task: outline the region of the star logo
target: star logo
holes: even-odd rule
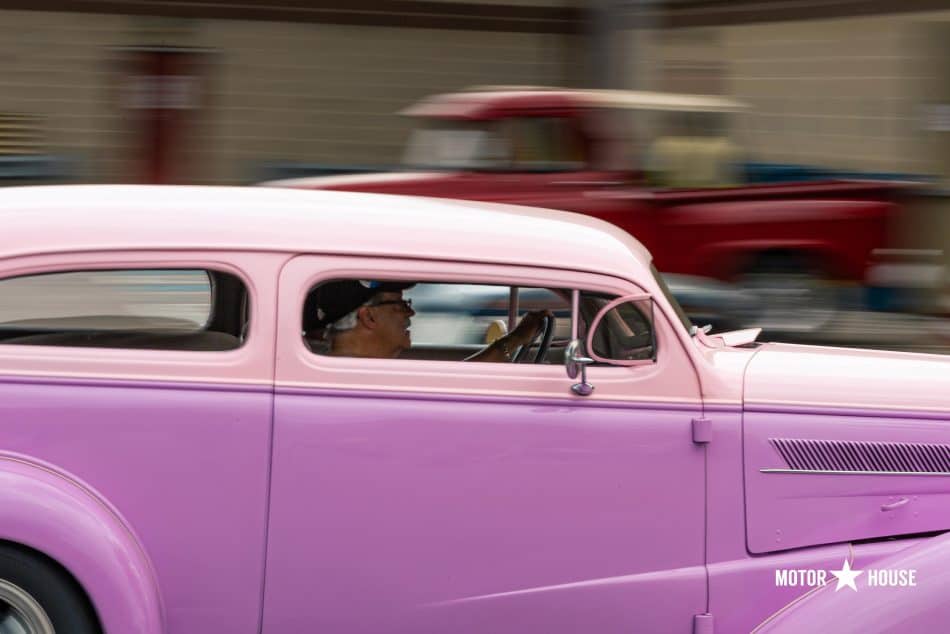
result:
[[[848,585],[852,590],[857,591],[857,588],[855,582],[856,577],[863,573],[862,571],[852,570],[850,563],[847,559],[845,559],[841,570],[831,570],[830,572],[838,579],[835,592]]]

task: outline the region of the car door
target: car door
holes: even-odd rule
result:
[[[697,378],[664,313],[657,319],[658,361],[644,367],[590,367],[587,378],[596,386],[591,397],[575,396],[562,366],[329,357],[311,352],[300,333],[306,293],[322,281],[342,278],[408,280],[566,287],[621,296],[643,290],[616,278],[558,270],[352,257],[298,256],[286,265],[280,278],[273,453],[263,630],[267,634],[297,632],[691,632],[693,614],[705,612],[704,525],[704,452],[691,441],[691,421],[701,410]]]
[[[277,302],[273,283],[286,257],[282,254],[215,251],[102,252],[9,258],[0,267],[0,452],[7,460],[35,464],[85,488],[124,524],[153,568],[153,576],[134,583],[154,586],[163,606],[165,633],[220,632],[251,634],[258,631],[266,524],[266,505],[271,427],[274,318],[266,313]],[[114,546],[114,559],[95,563],[130,576],[138,573]],[[57,530],[29,536],[40,551],[56,542]],[[71,542],[102,527],[59,527]],[[0,539],[11,539],[16,508],[6,509]],[[79,577],[93,568],[71,571]]]

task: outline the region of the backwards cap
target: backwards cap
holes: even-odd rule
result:
[[[309,324],[317,328],[324,327],[338,320],[364,304],[377,294],[387,292],[399,292],[412,287],[416,283],[364,280],[342,280],[327,283],[314,290],[307,299],[305,310],[305,326]]]

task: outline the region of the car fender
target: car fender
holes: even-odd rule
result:
[[[756,634],[794,632],[905,632],[944,631],[950,619],[950,599],[946,590],[950,582],[950,533],[945,533],[895,553],[883,560],[870,562],[866,566],[858,559],[852,563],[852,569],[860,572],[855,581],[856,591],[845,585],[837,590],[837,579],[829,574],[829,583],[807,594],[774,614],[752,631]],[[869,574],[873,571],[914,571],[915,586],[869,586]]]
[[[88,594],[106,634],[116,633],[161,634],[164,630],[164,617],[161,599],[152,565],[135,534],[117,511],[89,486],[55,467],[25,456],[3,452],[0,456],[0,539],[27,546],[48,556],[68,570]]]

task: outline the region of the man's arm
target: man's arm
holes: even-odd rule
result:
[[[553,319],[553,313],[549,310],[529,311],[521,320],[512,332],[496,340],[488,346],[477,353],[465,359],[465,361],[488,362],[510,362],[513,355],[519,346],[529,345],[538,335],[544,323],[544,318],[549,317]]]

